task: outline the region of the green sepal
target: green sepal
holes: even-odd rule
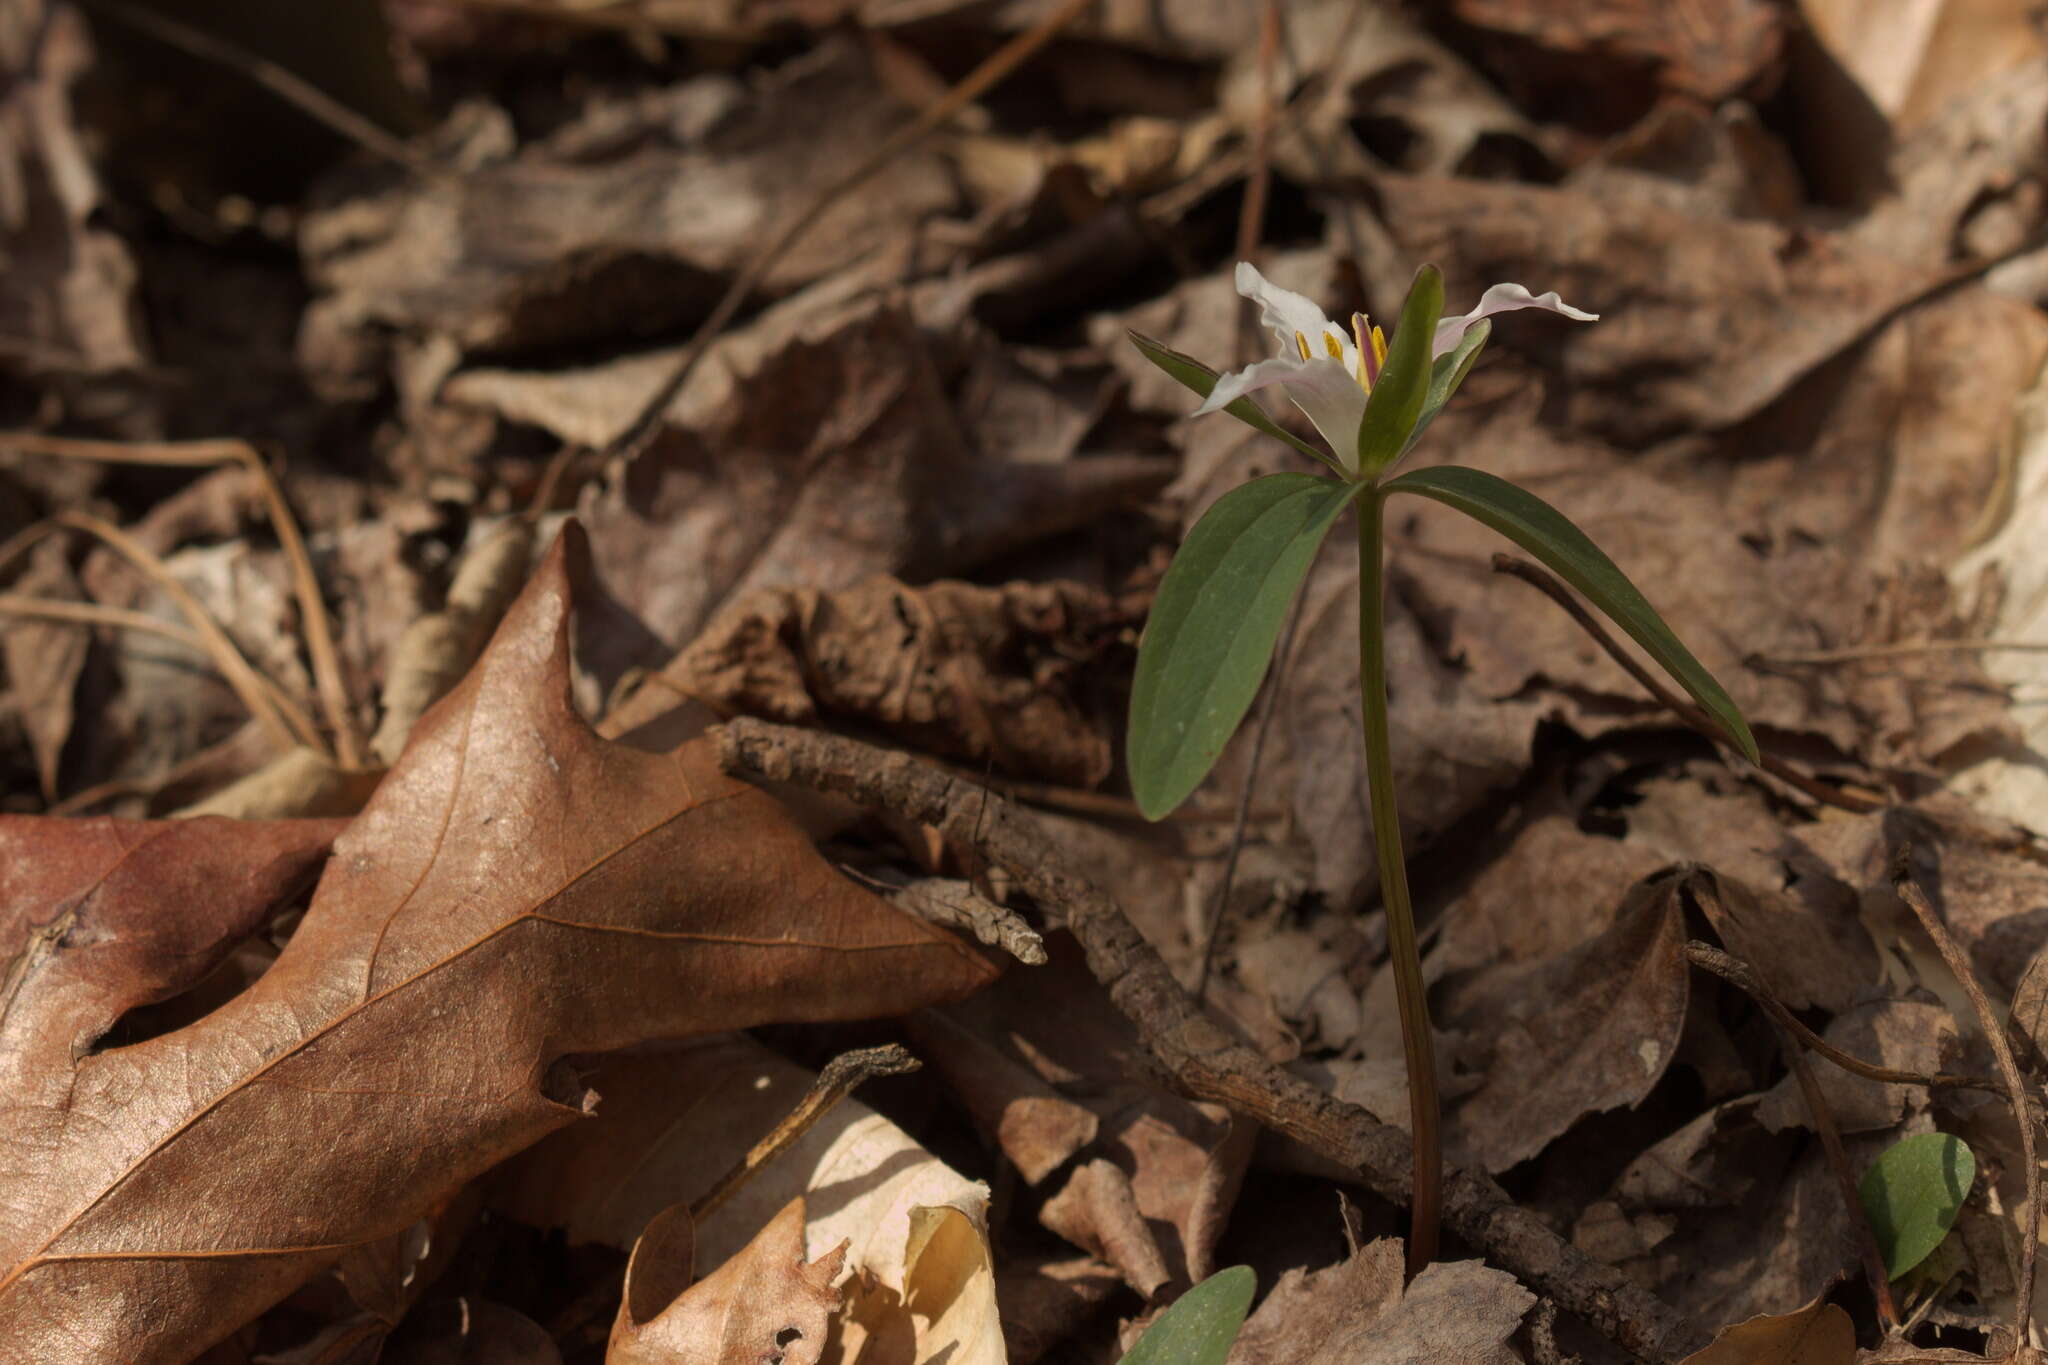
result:
[[[1434,335],[1444,307],[1444,285],[1440,270],[1427,264],[1416,273],[1390,342],[1387,357],[1372,387],[1358,433],[1357,468],[1361,477],[1371,477],[1387,467],[1405,450],[1421,416],[1432,386],[1432,355]]]
[[[1210,771],[1257,694],[1290,605],[1330,528],[1362,487],[1296,472],[1258,478],[1222,496],[1200,519],[1182,544],[1161,584],[1140,645],[1131,698],[1127,758],[1133,791],[1142,814],[1156,821],[1178,807]]]
[[[1127,328],[1127,335],[1138,350],[1170,377],[1204,398],[1209,396],[1220,376],[1192,358],[1171,349],[1155,339]],[[1247,395],[1227,405],[1221,410],[1263,433],[1285,442],[1301,453],[1319,461],[1341,477],[1350,477],[1333,456],[1282,428]]]
[[[1421,413],[1403,448],[1403,453],[1412,448],[1464,381],[1490,336],[1491,319],[1482,319],[1470,327],[1453,350],[1437,357],[1433,363],[1429,391]]]
[[[1760,761],[1756,742],[1738,707],[1706,668],[1685,647],[1619,568],[1565,516],[1536,496],[1488,472],[1461,466],[1439,466],[1413,470],[1381,485],[1382,493],[1408,492],[1428,497],[1469,515],[1520,545],[1610,617],[1699,703],[1752,763]]]

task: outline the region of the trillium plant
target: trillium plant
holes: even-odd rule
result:
[[[1384,657],[1383,510],[1390,496],[1406,493],[1435,500],[1467,514],[1517,543],[1606,613],[1695,698],[1745,756],[1756,762],[1756,743],[1735,704],[1612,561],[1563,515],[1523,489],[1480,469],[1445,464],[1392,473],[1451,398],[1488,340],[1492,314],[1535,308],[1585,322],[1596,317],[1516,284],[1497,284],[1464,316],[1445,318],[1443,276],[1431,265],[1417,273],[1390,339],[1360,314],[1341,327],[1305,297],[1269,284],[1249,262],[1236,268],[1237,292],[1257,303],[1280,348],[1277,356],[1224,376],[1135,332],[1133,343],[1167,374],[1205,398],[1196,415],[1223,411],[1326,466],[1329,474],[1277,473],[1252,480],[1218,499],[1191,530],[1160,585],[1141,644],[1131,699],[1127,760],[1136,799],[1146,817],[1159,820],[1181,804],[1205,777],[1247,712],[1267,670],[1285,615],[1323,541],[1346,508],[1355,506],[1359,553],[1359,679],[1371,819],[1405,1048],[1414,1152],[1410,1274],[1434,1259],[1441,1202],[1441,1144],[1433,1046],[1397,815],[1390,749]],[[1283,430],[1250,396],[1275,387],[1285,393],[1329,444],[1326,451]]]

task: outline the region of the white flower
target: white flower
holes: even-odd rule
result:
[[[1386,339],[1362,314],[1354,314],[1348,334],[1303,295],[1274,286],[1249,262],[1238,263],[1234,280],[1239,294],[1261,305],[1261,321],[1275,336],[1281,351],[1276,357],[1221,376],[1195,416],[1218,411],[1247,394],[1278,384],[1308,417],[1348,471],[1355,468],[1359,429],[1370,393],[1386,356]],[[1438,322],[1432,345],[1433,359],[1453,351],[1471,326],[1492,314],[1528,308],[1545,309],[1579,321],[1597,321],[1597,316],[1566,305],[1555,291],[1536,296],[1519,284],[1501,283],[1488,288],[1472,312]]]

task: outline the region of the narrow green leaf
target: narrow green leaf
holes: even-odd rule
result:
[[[1469,328],[1454,349],[1436,358],[1433,364],[1428,394],[1421,413],[1403,448],[1403,453],[1412,448],[1465,379],[1490,335],[1491,319],[1482,319]]]
[[[1363,476],[1376,473],[1392,462],[1405,448],[1421,414],[1431,386],[1433,340],[1445,301],[1442,273],[1431,264],[1417,271],[1390,342],[1387,358],[1372,389],[1358,433],[1358,469]]]
[[[1616,622],[1720,724],[1733,744],[1752,762],[1760,761],[1756,743],[1737,706],[1715,679],[1682,644],[1619,568],[1567,518],[1536,496],[1490,473],[1462,466],[1438,466],[1410,471],[1382,485],[1384,493],[1410,492],[1442,502],[1496,530],[1536,557]]]
[[[1141,641],[1132,692],[1127,756],[1134,794],[1145,817],[1156,820],[1171,812],[1193,791],[1214,764],[1258,691],[1288,608],[1329,529],[1361,486],[1290,472],[1255,479],[1220,498],[1188,534],[1162,582]]]
[[[1859,1194],[1889,1275],[1894,1280],[1924,1260],[1940,1244],[1954,1222],[1970,1190],[1975,1174],[1975,1156],[1964,1141],[1945,1133],[1925,1133],[1906,1138],[1880,1154],[1859,1183]]]
[[[1256,1288],[1256,1273],[1248,1266],[1235,1266],[1218,1272],[1186,1292],[1157,1318],[1137,1344],[1123,1356],[1118,1365],[1223,1365],[1241,1329]]]
[[[1218,379],[1217,374],[1199,362],[1143,334],[1127,329],[1127,334],[1137,349],[1170,377],[1204,398],[1210,394]],[[1226,406],[1223,411],[1261,432],[1287,443],[1298,451],[1319,461],[1340,476],[1348,476],[1332,455],[1286,431],[1249,397],[1243,397]]]

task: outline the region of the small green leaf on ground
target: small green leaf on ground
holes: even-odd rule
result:
[[[1889,1275],[1895,1279],[1921,1262],[1939,1245],[1955,1221],[1975,1178],[1975,1159],[1970,1147],[1960,1139],[1944,1133],[1925,1133],[1906,1138],[1880,1154],[1860,1182],[1859,1193]]]
[[[1218,1272],[1188,1291],[1159,1316],[1137,1344],[1121,1358],[1120,1365],[1223,1365],[1238,1335],[1256,1289],[1256,1274],[1249,1266],[1236,1266]]]

